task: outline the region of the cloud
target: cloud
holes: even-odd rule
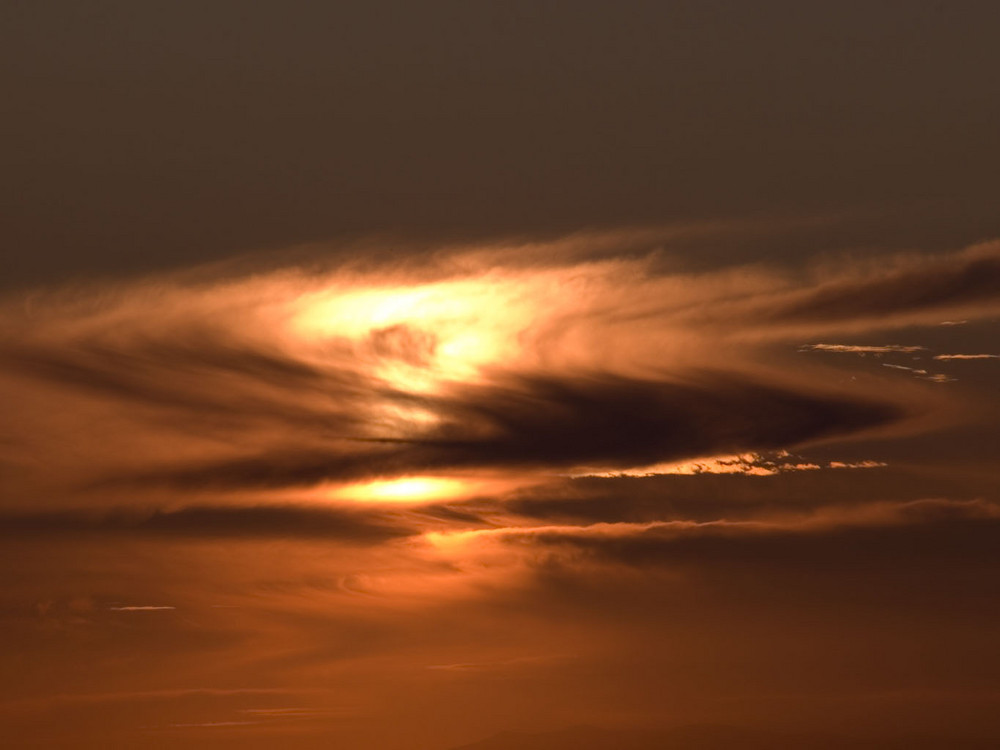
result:
[[[446,395],[421,397],[414,402],[439,418],[432,428],[409,438],[368,440],[352,452],[338,454],[316,451],[264,453],[241,459],[136,476],[132,480],[192,487],[283,487],[387,475],[477,469],[564,469],[576,467],[631,467],[712,454],[784,447],[881,426],[903,418],[903,407],[878,401],[763,383],[718,372],[700,372],[684,378],[658,381],[603,375],[568,378],[542,377],[510,377],[497,385],[458,387]]]
[[[690,697],[786,720],[791,695],[835,717],[837,697],[949,682],[971,693],[993,666],[1000,530],[988,405],[967,382],[942,390],[879,366],[942,352],[990,352],[978,326],[938,328],[952,314],[979,320],[997,309],[991,278],[996,246],[936,256],[840,262],[812,268],[740,267],[697,273],[643,254],[635,237],[628,255],[615,259],[614,247],[546,254],[544,246],[426,254],[406,264],[364,263],[236,277],[186,275],[41,294],[4,303],[0,334],[3,467],[0,518],[5,579],[0,612],[16,675],[26,664],[29,691],[123,693],[121,699],[53,699],[36,724],[106,738],[109,727],[254,721],[289,736],[314,721],[329,745],[380,747],[346,731],[327,706],[352,705],[408,742],[413,727],[477,722],[588,716],[687,717]],[[313,712],[276,708],[278,694],[183,692],[184,685],[288,685],[329,690]],[[428,490],[420,505],[349,494],[371,482]],[[950,420],[960,404],[981,424],[965,432],[955,417],[945,438],[921,432]],[[572,662],[537,665],[520,655],[573,653]],[[874,365],[845,373],[844,359]]]
[[[741,473],[712,473],[588,476],[535,487],[495,501],[491,506],[480,504],[481,521],[465,523],[465,527],[554,525],[585,526],[601,522],[646,523],[668,521],[765,521],[780,517],[788,519],[828,509],[906,503],[922,497],[950,497],[955,501],[968,502],[993,495],[993,485],[988,477],[983,481],[958,480],[952,473],[929,473],[920,466],[867,460],[831,461],[829,470],[787,471],[764,475]]]
[[[871,460],[849,463],[833,461],[823,464],[799,460],[787,451],[778,451],[769,455],[750,453],[724,456],[702,457],[694,460],[671,464],[659,464],[611,472],[575,474],[573,478],[594,477],[647,477],[673,475],[736,474],[748,476],[771,477],[788,472],[803,471],[812,471],[824,469],[867,468],[885,467],[885,463]]]
[[[0,704],[0,711],[7,713],[26,712],[44,709],[49,707],[78,706],[85,710],[100,704],[107,704],[114,708],[124,705],[148,702],[173,701],[181,701],[194,698],[277,698],[285,696],[296,696],[313,694],[319,691],[312,688],[293,688],[282,686],[273,687],[253,687],[237,688],[215,687],[193,687],[153,690],[144,690],[109,692],[54,693],[43,697],[31,697],[21,698]]]
[[[721,565],[742,564],[836,567],[843,563],[843,554],[851,554],[852,564],[879,565],[893,568],[905,559],[912,559],[922,572],[935,565],[996,567],[993,551],[1000,540],[1000,504],[986,501],[923,500],[898,503],[876,503],[854,508],[828,508],[806,515],[787,515],[747,520],[663,521],[640,523],[599,523],[583,527],[549,526],[479,530],[455,538],[494,539],[509,544],[582,553],[599,562],[623,564],[640,568],[653,565],[691,565],[708,568]]]
[[[948,255],[900,258],[873,268],[856,260],[826,267],[827,275],[757,267],[682,274],[653,255],[570,252],[578,237],[549,244],[562,250],[548,263],[531,262],[543,246],[444,250],[423,256],[422,262],[375,267],[349,264],[319,271],[288,269],[235,278],[181,276],[84,289],[42,292],[6,304],[0,334],[0,377],[11,394],[12,416],[0,437],[16,461],[16,492],[66,497],[86,488],[118,501],[124,488],[137,485],[213,492],[235,489],[277,490],[318,484],[460,472],[554,473],[631,470],[656,463],[795,447],[816,441],[865,435],[939,406],[914,385],[908,390],[877,382],[845,384],[834,369],[773,357],[773,338],[802,341],[801,336],[884,326],[880,314],[920,314],[957,306],[970,315],[990,309],[998,246],[987,245]],[[814,351],[873,353],[923,351],[915,345],[817,344],[806,347]],[[101,438],[80,440],[80,430]]]
[[[170,724],[168,728],[195,728],[236,727],[240,727],[258,724],[260,722],[248,721],[210,721],[212,722],[182,723]]]
[[[884,462],[869,460],[862,460],[864,461],[850,462],[844,462],[834,461],[830,462],[828,466],[831,468],[849,468],[847,469],[861,468],[865,469],[870,468],[883,468],[889,465]]]
[[[234,334],[178,331],[171,334],[179,340],[164,339],[123,342],[78,341],[69,346],[10,345],[0,352],[0,362],[11,370],[145,408],[155,407],[188,420],[226,419],[247,422],[269,420],[288,425],[357,429],[357,415],[327,403],[320,408],[303,405],[302,394],[336,395],[345,402],[355,401],[368,391],[359,373],[329,365],[318,367],[258,343],[234,341]],[[298,401],[287,398],[291,392],[299,395]]]
[[[555,662],[563,661],[571,657],[561,654],[548,654],[532,656],[521,656],[481,662],[470,662],[428,665],[425,669],[450,672],[485,672],[517,669]]]
[[[841,353],[876,354],[902,352],[909,353],[914,352],[925,351],[927,347],[917,346],[893,345],[859,345],[825,344],[816,344],[806,345],[800,348],[801,351],[820,351]]]
[[[943,354],[934,356],[934,360],[972,360],[995,359],[1000,359],[1000,355],[994,354]]]
[[[399,519],[383,512],[319,507],[315,505],[239,505],[235,506],[193,506],[171,509],[120,508],[108,510],[73,510],[0,513],[0,535],[109,534],[141,536],[152,538],[307,538],[336,540],[349,543],[366,544],[408,536],[415,532]]]
[[[898,731],[889,736],[869,737],[862,727],[859,733],[794,732],[712,724],[650,729],[583,726],[537,733],[519,732],[505,732],[478,742],[457,747],[451,750],[609,750],[650,750],[668,747],[674,750],[727,750],[738,747],[747,750],[769,750],[776,747],[809,748],[813,750],[939,750],[944,747],[959,750],[989,750],[992,740],[967,738],[960,735],[920,736]]]
[[[123,612],[136,612],[159,611],[171,611],[177,608],[173,606],[161,605],[129,605],[127,606],[112,606],[108,608],[110,611]]]
[[[944,255],[912,256],[893,263],[880,260],[878,266],[860,264],[842,269],[826,268],[832,277],[811,287],[774,298],[768,308],[761,308],[761,318],[774,322],[813,322],[830,323],[890,316],[935,315],[947,310],[966,310],[995,311],[1000,307],[1000,244],[991,241],[958,253]]]
[[[598,523],[585,526],[513,526],[454,533],[475,538],[537,536],[547,537],[563,533],[594,538],[609,537],[620,538],[646,534],[678,535],[707,533],[742,534],[798,533],[807,534],[840,528],[918,524],[959,519],[1000,519],[1000,503],[980,500],[965,501],[929,499],[916,501],[869,503],[864,505],[819,508],[807,513],[788,513],[741,520],[717,519],[698,521],[686,519],[638,523],[632,522]]]

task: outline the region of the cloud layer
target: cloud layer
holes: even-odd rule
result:
[[[831,716],[888,731],[899,719],[952,736],[961,722],[987,734],[995,729],[994,648],[1000,535],[990,357],[960,352],[988,352],[1000,301],[995,243],[942,256],[901,256],[876,266],[851,258],[803,268],[736,267],[704,272],[681,271],[661,254],[635,251],[647,235],[626,233],[537,244],[446,249],[393,265],[342,262],[295,269],[187,274],[117,284],[42,291],[5,300],[0,331],[0,378],[6,418],[0,426],[0,531],[5,581],[0,626],[14,649],[13,670],[30,678],[0,692],[0,719],[58,745],[68,716],[84,738],[198,747],[351,746],[412,750],[413,735],[391,727],[438,727],[428,750],[456,742],[510,725],[669,724],[701,719],[783,727],[791,714],[809,728],[829,727]]]

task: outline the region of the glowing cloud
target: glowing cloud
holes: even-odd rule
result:
[[[1000,355],[994,354],[944,354],[934,356],[934,360],[979,360],[1000,359]]]
[[[347,499],[368,502],[406,503],[422,503],[449,500],[469,495],[471,488],[460,480],[435,477],[404,477],[396,479],[376,481],[348,486],[334,491],[331,496],[340,499]]]

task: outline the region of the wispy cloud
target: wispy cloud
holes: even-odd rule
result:
[[[615,538],[651,534],[677,536],[692,534],[724,534],[823,533],[832,529],[847,527],[874,527],[929,523],[949,519],[1000,519],[1000,503],[980,500],[964,501],[941,499],[928,499],[916,501],[872,503],[864,506],[825,507],[808,513],[788,513],[749,520],[718,519],[709,521],[675,520],[666,521],[597,523],[586,525],[549,525],[495,528],[441,533],[433,532],[428,535],[434,543],[446,546],[452,541],[485,538],[555,537],[563,534],[584,537],[604,537]]]
[[[769,309],[761,309],[761,315],[775,322],[809,321],[819,325],[883,318],[883,324],[924,321],[930,324],[940,324],[940,311],[949,310],[990,314],[1000,308],[1000,244],[994,241],[981,244],[951,255],[923,256],[914,255],[838,268],[827,268],[828,277],[810,287],[775,296]]]
[[[260,722],[246,721],[214,721],[212,722],[180,723],[170,724],[168,728],[214,728],[237,727],[253,725]]]
[[[943,354],[934,356],[934,360],[977,360],[1000,359],[1000,355],[994,354]]]
[[[135,477],[135,481],[193,487],[279,487],[398,474],[498,468],[552,470],[581,466],[632,467],[738,449],[777,448],[813,439],[851,433],[895,421],[905,415],[901,407],[867,399],[776,386],[704,371],[684,380],[660,381],[613,377],[509,379],[501,385],[455,389],[450,396],[420,399],[422,405],[440,418],[434,426],[402,439],[378,439],[338,453],[312,450],[265,453],[233,461],[182,467]]]
[[[159,605],[126,605],[124,606],[112,606],[108,608],[110,611],[125,612],[137,612],[160,611],[169,611],[177,609],[173,606]]]
[[[801,346],[799,351],[820,351],[842,353],[873,354],[896,353],[900,352],[907,353],[926,351],[926,347],[918,346],[892,345],[860,345],[826,344],[821,343]]]
[[[905,256],[876,269],[856,262],[795,279],[763,268],[680,274],[637,254],[617,259],[560,254],[545,267],[519,262],[516,248],[497,255],[472,250],[428,255],[421,266],[346,267],[321,272],[277,271],[246,278],[200,280],[180,277],[101,288],[35,294],[30,306],[8,304],[0,337],[0,367],[18,402],[20,433],[2,436],[20,445],[24,468],[45,446],[50,471],[34,480],[95,487],[180,486],[210,493],[235,489],[267,490],[435,473],[493,470],[571,471],[582,466],[614,470],[702,456],[785,448],[895,423],[925,405],[900,391],[839,385],[839,375],[799,375],[793,366],[764,368],[758,350],[762,340],[884,325],[870,316],[890,312],[937,325],[943,307],[986,312],[998,301],[993,282],[1000,251],[988,244],[946,256]],[[61,451],[67,431],[62,423],[92,412],[101,419],[103,440]],[[814,343],[807,351],[879,355],[923,353],[923,345]],[[34,421],[29,407],[56,392],[65,405],[61,414]]]
[[[573,477],[621,477],[694,476],[704,474],[735,474],[749,476],[776,476],[784,473],[800,471],[812,471],[824,469],[865,468],[885,467],[886,463],[877,461],[845,462],[834,461],[817,463],[798,459],[786,451],[780,451],[773,455],[754,453],[724,456],[706,457],[678,463],[667,463],[616,471],[574,474]]]
[[[466,672],[500,671],[525,668],[537,665],[563,661],[573,657],[563,654],[550,654],[546,655],[523,656],[477,662],[461,662],[457,663],[429,665],[425,668],[429,670],[461,673]]]
[[[92,510],[69,510],[0,512],[0,535],[43,534],[125,534],[156,539],[185,538],[283,538],[329,539],[364,544],[404,537],[415,532],[399,514],[369,508],[319,507],[315,504],[249,505],[192,506],[166,509],[146,509],[123,507]]]

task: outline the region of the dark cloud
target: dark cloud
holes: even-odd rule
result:
[[[695,456],[783,447],[811,440],[848,434],[900,420],[906,413],[899,405],[770,385],[716,372],[698,372],[687,379],[662,382],[604,375],[588,377],[511,377],[501,386],[462,387],[446,397],[412,399],[442,419],[442,423],[417,438],[370,440],[372,448],[345,455],[319,451],[275,451],[242,459],[145,475],[139,479],[189,486],[227,486],[240,487],[302,485],[332,479],[354,479],[383,475],[474,468],[563,468],[585,466],[627,467]]]
[[[833,322],[910,313],[956,309],[987,303],[991,310],[1000,306],[1000,249],[994,244],[974,252],[928,257],[883,271],[873,269],[864,275],[851,275],[822,284],[773,303],[761,312],[763,319],[774,322]]]
[[[994,504],[927,501],[902,505],[890,510],[885,517],[871,521],[831,518],[827,521],[806,518],[798,521],[702,524],[693,526],[654,525],[648,528],[605,533],[569,528],[510,534],[511,543],[547,546],[583,554],[595,560],[641,568],[664,565],[709,570],[756,569],[785,580],[820,574],[839,579],[846,586],[856,585],[859,580],[875,575],[927,582],[929,594],[932,582],[943,576],[953,579],[975,569],[982,574],[977,582],[961,586],[965,595],[992,596],[1000,591],[1000,565],[995,552],[1000,541],[1000,517]]]
[[[345,408],[336,408],[335,395],[343,406],[355,401],[368,391],[358,373],[332,365],[320,368],[279,352],[236,340],[220,332],[174,331],[170,337],[112,343],[105,341],[75,341],[63,346],[29,346],[9,344],[0,351],[0,361],[7,368],[37,378],[143,406],[158,407],[185,418],[215,416],[250,419],[266,418],[279,422],[345,427],[357,424]],[[322,406],[307,407],[289,397],[308,395],[327,397]]]
[[[907,736],[868,738],[846,733],[791,733],[722,725],[697,725],[663,729],[610,729],[588,726],[539,733],[509,732],[452,750],[658,750],[662,748],[677,750],[770,750],[777,748],[806,748],[814,750],[987,750],[993,747],[992,740],[947,736]]]
[[[545,524],[588,524],[600,522],[709,521],[720,519],[747,520],[782,513],[802,513],[829,506],[852,507],[881,502],[904,502],[926,497],[950,497],[955,500],[971,501],[996,488],[974,476],[964,480],[951,475],[935,475],[914,467],[879,466],[865,469],[833,469],[782,473],[768,476],[705,473],[688,475],[581,477],[556,485],[549,485],[523,491],[502,501],[502,508],[520,517]]]
[[[193,506],[185,508],[147,511],[128,509],[97,511],[71,510],[65,511],[6,513],[0,515],[0,535],[23,538],[59,534],[105,534],[136,535],[157,538],[215,537],[220,538],[303,538],[326,539],[349,543],[370,544],[407,536],[417,532],[400,518],[386,512],[289,505],[245,505],[241,506]]]

